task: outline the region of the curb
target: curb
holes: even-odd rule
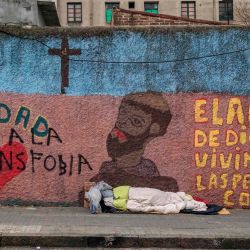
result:
[[[167,238],[155,237],[149,237],[123,236],[95,236],[21,236],[17,235],[13,236],[5,235],[7,236],[2,235],[0,247],[21,246],[29,246],[34,247],[38,246],[43,247],[98,247],[123,248],[134,247],[147,248],[151,247],[164,248],[189,248],[196,249],[194,248],[205,249],[248,249],[250,245],[250,238],[226,238],[218,237],[220,238],[184,237],[171,237]]]

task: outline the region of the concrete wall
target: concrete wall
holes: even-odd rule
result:
[[[0,3],[0,23],[5,24],[13,24],[26,25],[45,26],[44,18],[41,13],[39,9],[38,10],[37,0],[1,0]],[[57,0],[46,0],[46,2],[54,2],[57,7]]]
[[[186,61],[167,62],[158,64],[103,63],[103,61],[115,62],[166,61],[177,59],[197,57],[247,48],[250,35],[249,28],[221,27],[192,27],[154,28],[148,29],[74,29],[67,31],[50,29],[46,31],[39,29],[28,31],[5,29],[5,32],[15,33],[15,37],[0,33],[0,40],[0,121],[1,125],[0,136],[1,145],[0,154],[0,199],[2,204],[36,204],[77,205],[79,192],[81,191],[85,181],[105,180],[113,185],[126,184],[136,186],[148,186],[170,191],[180,190],[229,207],[250,207],[250,157],[249,146],[250,122],[249,51]],[[61,95],[61,59],[48,53],[49,48],[58,48],[67,33],[70,48],[81,49],[81,55],[73,56],[69,62],[69,87],[65,87],[66,94]]]
[[[145,64],[102,64],[104,63],[70,61],[69,67],[70,73],[70,84],[67,93],[75,95],[100,94],[107,94],[124,95],[133,91],[144,91],[150,88],[156,91],[174,92],[179,91],[203,91],[226,92],[236,94],[249,94],[248,73],[248,51],[240,53],[234,53],[227,55],[177,63]],[[249,34],[248,30],[243,28],[212,27],[196,28],[177,27],[167,28],[153,28],[149,30],[141,28],[135,29],[136,32],[129,33],[126,29],[92,29],[98,31],[104,36],[97,36],[68,38],[70,48],[81,48],[81,56],[71,56],[72,59],[116,61],[167,61],[181,58],[198,57],[211,54],[232,51],[244,48],[248,48]],[[3,36],[7,43],[1,40],[2,55],[0,59],[1,70],[0,74],[0,89],[4,91],[28,93],[60,94],[60,57],[48,55],[48,47],[35,40],[25,40],[15,37]],[[61,44],[61,37],[44,37],[40,40],[52,48],[59,48]],[[87,36],[91,29],[81,30],[73,29],[72,32],[80,32],[83,36]],[[40,67],[33,67],[33,62],[37,63]]]
[[[26,24],[35,25],[39,24],[39,20],[37,6],[37,1],[31,0],[25,0],[27,1],[19,0],[1,0],[0,3],[0,23],[22,23]]]

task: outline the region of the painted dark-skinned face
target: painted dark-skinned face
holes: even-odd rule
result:
[[[137,137],[145,133],[150,127],[152,122],[152,118],[151,114],[148,114],[139,108],[125,103],[122,103],[120,107],[118,117],[117,116],[116,128],[117,128],[122,131],[129,135]]]
[[[152,118],[151,114],[146,113],[138,107],[122,103],[120,107],[119,112],[116,123],[114,128],[108,136],[107,141],[107,151],[110,157],[113,159],[144,149],[146,140],[150,137],[150,129],[152,125]]]

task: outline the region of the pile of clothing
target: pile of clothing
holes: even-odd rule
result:
[[[108,184],[103,181],[99,181],[95,186],[91,187],[89,191],[87,192],[85,192],[85,200],[86,198],[89,202],[90,211],[94,214],[103,212],[101,205],[105,207],[104,200],[105,199],[107,203],[108,200],[113,201],[113,188]],[[114,212],[117,210],[112,206],[108,206],[110,212]]]
[[[85,192],[85,198],[89,199],[91,213],[111,212],[112,213],[118,211],[127,211],[139,213],[150,213],[169,214],[178,213],[211,214],[216,214],[224,208],[216,205],[207,204],[199,199],[196,200],[191,196],[183,192],[166,192],[152,188],[121,186],[114,188],[102,181],[90,188],[89,192]]]

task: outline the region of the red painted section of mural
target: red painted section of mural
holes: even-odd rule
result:
[[[15,159],[18,152],[24,152],[21,159],[26,163],[25,170],[18,172],[17,166],[22,167],[20,161],[13,163],[13,170],[9,170],[4,161],[0,172],[1,184],[0,197],[2,201],[16,199],[27,201],[56,202],[73,202],[78,200],[78,195],[83,186],[85,181],[89,180],[98,173],[103,163],[111,160],[106,148],[107,138],[115,126],[123,98],[107,96],[89,96],[81,97],[2,94],[0,96],[0,102],[8,106],[11,111],[11,116],[8,122],[0,123],[0,142],[2,146],[0,150],[9,159],[7,153],[10,149],[8,145],[12,128],[21,137],[23,144],[17,135],[13,136],[13,148]],[[160,177],[168,176],[176,180],[180,190],[205,199],[212,203],[216,203],[231,207],[250,207],[250,154],[249,150],[250,140],[250,107],[250,97],[196,93],[184,94],[180,93],[175,95],[166,94],[162,97],[167,100],[172,116],[171,120],[164,135],[156,137],[148,142],[142,157],[147,159],[146,166],[153,170],[155,165],[159,172]],[[31,129],[36,122],[38,116],[43,116],[52,130],[50,135],[42,137],[32,136]],[[18,112],[21,106],[26,107],[30,112],[29,120],[24,118],[17,122]],[[152,117],[146,116],[144,120],[150,124],[152,124]],[[123,131],[120,135],[116,133],[118,138],[128,137]],[[150,133],[157,131],[157,126],[152,126]],[[132,113],[138,116],[138,108]],[[2,119],[5,114],[0,112]],[[139,106],[145,109],[144,104]],[[25,121],[27,125],[24,130]]]

